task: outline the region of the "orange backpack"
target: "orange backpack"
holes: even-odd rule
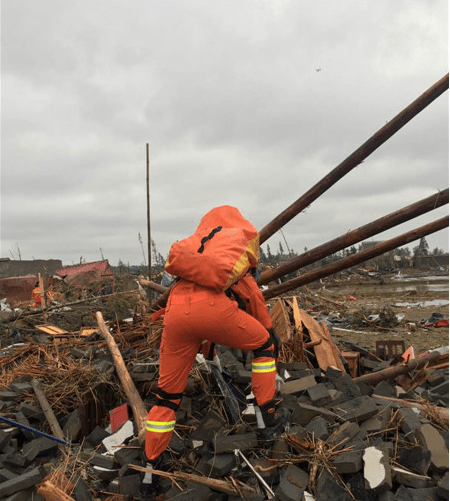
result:
[[[251,268],[256,267],[259,256],[259,236],[255,227],[241,215],[238,209],[230,206],[221,206],[212,209],[203,217],[194,234],[173,244],[170,249],[168,259],[165,266],[166,271],[171,274],[207,287],[213,288],[219,292],[227,289]]]

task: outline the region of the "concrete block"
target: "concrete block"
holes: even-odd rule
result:
[[[303,426],[310,422],[313,418],[320,415],[326,420],[330,422],[334,422],[337,416],[332,412],[326,409],[318,407],[305,403],[299,403],[294,410],[291,420],[293,424],[299,424]]]
[[[299,379],[286,381],[280,388],[280,395],[288,395],[298,393],[306,390],[318,384],[317,383],[314,376],[310,375]]]
[[[118,448],[114,454],[115,459],[120,466],[122,466],[125,464],[131,463],[138,458],[142,457],[142,451],[138,448]]]
[[[216,454],[231,452],[238,448],[243,452],[256,447],[258,443],[257,437],[256,433],[248,433],[241,435],[236,435],[220,436],[215,438],[214,445],[214,449]]]
[[[395,494],[395,501],[425,501],[423,500],[432,501],[441,501],[438,496],[436,487],[417,489],[412,488],[401,485],[397,490]]]
[[[58,447],[58,443],[53,440],[49,439],[45,437],[40,437],[25,443],[22,450],[23,454],[29,462],[33,461],[37,457],[41,455],[56,451]]]
[[[114,456],[104,454],[106,455],[99,454],[93,451],[83,450],[80,455],[82,461],[93,466],[97,466],[108,469],[113,469],[117,468],[117,464]]]
[[[273,443],[271,450],[271,458],[274,459],[286,459],[291,456],[291,451],[289,446],[286,441],[278,440]]]
[[[320,474],[316,484],[316,492],[315,501],[354,501],[354,498],[352,498],[345,488],[338,484],[336,480],[324,469]]]
[[[369,433],[375,433],[380,431],[384,429],[384,423],[382,417],[378,415],[376,415],[366,420],[361,423],[361,430],[367,431]]]
[[[343,376],[343,374],[341,370],[336,367],[332,366],[328,366],[325,372],[325,377],[329,380],[333,381]]]
[[[443,499],[448,500],[449,498],[449,472],[447,471],[441,478],[437,483],[437,492],[439,496]]]
[[[10,389],[14,392],[18,394],[21,394],[26,392],[33,391],[33,389],[32,385],[28,382],[14,381],[14,382],[10,384]]]
[[[312,405],[320,407],[328,405],[332,399],[328,389],[324,383],[320,383],[307,389],[307,393],[311,401]]]
[[[105,438],[111,435],[110,434],[110,433],[98,426],[96,426],[92,431],[86,438],[86,439],[91,445],[96,446],[100,445]]]
[[[23,413],[28,419],[32,419],[43,422],[42,421],[46,420],[45,416],[42,410],[39,408],[35,406],[23,402],[18,406],[18,411]]]
[[[389,457],[385,451],[373,447],[369,447],[365,449],[363,456],[364,466],[364,475],[366,487],[376,493],[380,493],[392,489],[392,476],[389,461]]]
[[[196,429],[191,433],[190,438],[193,440],[200,440],[206,442],[212,442],[216,435],[220,434],[225,425],[223,418],[217,413],[213,411],[209,411],[201,422],[198,424]]]
[[[337,390],[341,391],[343,393],[345,400],[351,400],[355,398],[361,397],[361,392],[357,384],[353,380],[349,374],[344,374],[341,378],[334,380],[334,384]]]
[[[10,480],[16,477],[17,475],[18,474],[11,471],[6,468],[1,468],[0,471],[0,484],[8,480]]]
[[[363,474],[359,472],[348,477],[346,484],[347,487],[351,492],[355,500],[362,501],[375,501],[375,497],[372,493],[365,488],[365,482]],[[376,501],[380,501],[377,497]]]
[[[392,476],[395,481],[400,484],[418,489],[419,488],[425,488],[429,487],[433,485],[434,481],[431,477],[425,475],[421,475],[417,474],[396,466],[392,466]]]
[[[297,501],[301,499],[309,481],[309,476],[306,472],[294,465],[288,465],[280,474],[280,482],[275,491],[277,498],[281,501]]]
[[[75,488],[72,495],[73,495],[76,501],[92,501],[92,494],[90,489],[88,485],[82,478],[78,478],[75,482]]]
[[[388,397],[392,398],[396,398],[397,397],[397,393],[395,388],[393,384],[392,384],[387,381],[382,381],[375,385],[373,393],[376,395]]]
[[[67,441],[71,442],[75,441],[79,434],[81,430],[81,424],[80,415],[81,411],[79,407],[69,414],[67,421],[63,427],[62,432],[63,430],[63,435]]]
[[[0,499],[4,497],[29,488],[34,486],[40,482],[43,479],[44,475],[40,468],[37,467],[33,469],[14,478],[0,484]]]
[[[418,410],[413,408],[400,408],[398,412],[398,416],[400,427],[408,441],[413,442],[415,439],[414,435],[421,425],[420,416],[419,418]]]
[[[429,467],[431,463],[431,452],[427,449],[421,446],[415,446],[415,447],[399,449],[398,453],[398,457],[397,462],[400,466],[420,475],[426,475],[428,471]]]
[[[24,426],[31,427],[29,420],[26,417],[23,413],[24,412],[18,412],[14,414],[14,417],[15,421]],[[36,437],[36,435],[30,431],[22,428],[18,429],[26,439],[32,439]]]
[[[140,497],[140,489],[141,477],[138,473],[133,475],[131,475],[119,478],[119,493],[126,496],[131,496]]]
[[[356,473],[362,469],[363,467],[362,451],[352,451],[350,452],[345,452],[338,454],[332,464],[336,469],[339,474],[352,474]]]
[[[346,439],[346,441],[350,440],[357,435],[360,431],[360,426],[355,422],[347,421],[339,426],[338,430],[335,430],[329,440],[329,444],[333,446],[341,442]],[[341,447],[346,447],[346,442],[344,442]]]
[[[41,496],[37,494],[35,489],[33,488],[29,488],[31,489],[22,490],[15,493],[3,500],[6,501],[46,501]]]
[[[2,451],[4,447],[5,446],[9,443],[11,434],[10,433],[3,430],[0,430],[0,451]]]
[[[23,455],[19,453],[7,453],[5,459],[5,463],[16,466],[23,467],[27,464],[29,463],[28,459]]]
[[[270,485],[279,484],[279,468],[272,462],[267,459],[263,458],[258,458],[256,459],[251,459],[250,461],[252,465],[261,477]]]
[[[443,472],[449,469],[449,453],[444,439],[437,429],[430,424],[427,423],[420,426],[416,433],[416,436],[420,444],[422,445],[431,452],[431,467],[434,471]]]
[[[338,406],[333,407],[333,411],[342,418],[348,421],[355,421],[359,423],[373,416],[379,412],[379,409],[373,398],[367,396],[363,396],[346,402],[344,402]]]
[[[206,465],[209,469],[210,473],[215,477],[222,478],[226,475],[229,475],[230,471],[236,466],[236,460],[234,454],[217,454],[207,461]]]
[[[327,422],[322,416],[317,416],[311,420],[306,426],[305,424],[305,429],[318,438],[322,440],[326,440],[328,438],[329,434]]]

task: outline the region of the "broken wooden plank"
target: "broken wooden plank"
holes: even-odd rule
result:
[[[70,333],[69,332],[54,325],[50,324],[44,324],[42,325],[38,325],[37,324],[36,329],[40,330],[47,334],[54,336],[59,335],[67,335]]]
[[[280,340],[280,342],[284,343],[292,339],[293,334],[291,325],[286,307],[282,298],[278,298],[275,304],[270,311],[270,316],[272,321],[273,327]]]
[[[344,375],[345,369],[340,358],[340,355],[327,329],[325,330],[316,320],[303,310],[299,308],[298,311],[301,318],[301,321],[308,331],[311,341],[314,342],[320,341],[321,342],[314,346],[314,350],[318,365],[324,372],[330,366],[337,367]]]

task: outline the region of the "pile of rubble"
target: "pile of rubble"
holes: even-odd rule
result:
[[[261,440],[260,432],[262,424],[251,394],[251,354],[219,346],[223,379],[240,410],[239,419],[235,420],[229,406],[229,396],[224,394],[206,365],[198,363],[193,367],[177,417],[177,425],[160,467],[158,500],[281,500],[397,500],[448,499],[448,353],[433,352],[415,360],[380,359],[370,354],[364,357],[359,354],[356,369],[353,355],[338,350],[325,323],[319,323],[298,306],[298,300],[294,297],[279,300],[271,310],[273,322],[282,342],[277,377],[280,402],[290,413],[290,422],[284,434],[271,440]],[[0,499],[10,501],[33,500],[85,501],[96,500],[138,500],[143,463],[138,424],[126,393],[117,375],[118,369],[100,329],[62,333],[47,326],[40,331],[39,343],[29,342],[3,349],[0,354],[1,381],[0,394]],[[126,322],[110,322],[109,326],[131,378],[148,410],[152,404],[158,375],[158,345],[162,325],[143,315]]]

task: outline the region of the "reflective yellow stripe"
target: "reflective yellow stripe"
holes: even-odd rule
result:
[[[252,372],[260,373],[267,372],[271,372],[276,371],[276,367],[275,360],[268,362],[260,362],[262,363],[254,362],[252,364]]]
[[[151,421],[147,421],[147,431],[149,431],[159,433],[170,432],[174,430],[175,424],[175,419],[174,421],[166,422]]]

